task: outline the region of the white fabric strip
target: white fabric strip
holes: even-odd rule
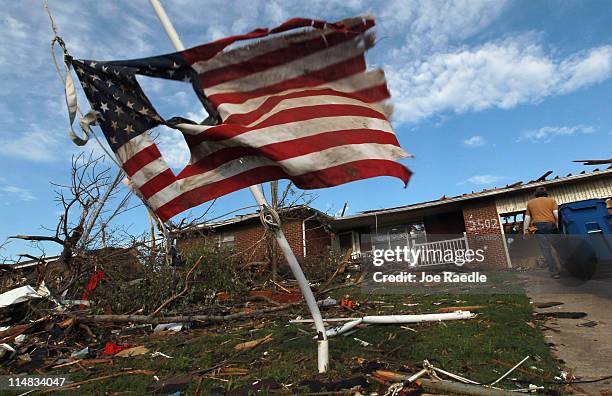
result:
[[[156,210],[165,204],[182,195],[183,191],[182,191],[178,182],[172,183],[172,184],[155,194],[147,200],[148,204],[155,210]]]

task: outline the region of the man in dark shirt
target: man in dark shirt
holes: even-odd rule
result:
[[[552,255],[551,235],[557,232],[558,228],[558,204],[553,198],[549,198],[545,187],[541,186],[536,188],[535,197],[528,201],[524,219],[524,233],[527,234],[529,226],[532,225],[536,228],[535,234],[544,258],[552,277],[558,279],[560,276],[556,263]]]

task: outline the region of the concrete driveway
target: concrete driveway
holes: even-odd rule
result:
[[[546,324],[550,329],[543,330],[547,341],[552,344],[553,353],[565,363],[565,367],[581,380],[596,379],[612,375],[612,264],[599,269],[595,278],[585,282],[572,277],[566,273],[558,280],[552,279],[546,271],[533,271],[521,273],[525,291],[534,303],[562,302],[562,305],[546,308],[535,308],[536,312],[585,312],[587,316],[580,319],[569,319],[555,318],[547,319]],[[575,384],[574,389],[577,394],[602,395],[612,395],[612,379],[588,384]],[[592,327],[583,326],[589,322],[596,325]]]

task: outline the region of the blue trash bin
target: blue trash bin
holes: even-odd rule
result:
[[[598,264],[612,261],[612,226],[606,204],[604,199],[591,199],[560,205],[559,209],[561,232],[566,235],[558,244],[563,266],[571,273],[585,279],[591,278],[596,271]]]
[[[572,235],[580,235],[597,233],[607,235],[612,235],[612,225],[606,204],[604,199],[590,199],[561,205],[560,210],[562,229],[565,234]]]

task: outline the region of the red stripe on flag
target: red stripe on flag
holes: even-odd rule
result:
[[[131,157],[125,162],[123,163],[122,167],[128,176],[131,177],[142,168],[153,161],[161,157],[161,154],[156,145],[154,143],[146,147]]]
[[[367,88],[360,91],[350,92],[342,92],[331,89],[316,89],[293,92],[283,95],[277,95],[265,100],[257,109],[250,112],[239,114],[233,114],[226,119],[223,123],[230,124],[250,124],[269,112],[277,105],[284,100],[300,98],[313,97],[325,95],[349,98],[361,101],[365,103],[374,103],[382,101],[391,97],[385,83],[381,85]]]
[[[361,160],[294,177],[287,175],[280,167],[272,166],[266,166],[253,169],[223,180],[200,187],[184,193],[156,210],[156,214],[164,221],[189,208],[237,190],[256,184],[279,179],[289,179],[300,189],[310,189],[330,187],[358,180],[381,176],[391,176],[400,178],[407,185],[411,175],[410,171],[401,164],[388,160]]]
[[[189,146],[194,146],[205,141],[219,141],[233,138],[242,134],[259,129],[273,126],[315,119],[340,117],[344,116],[367,117],[377,119],[386,120],[385,115],[371,108],[357,105],[335,104],[325,104],[314,106],[306,106],[284,110],[271,116],[267,119],[258,124],[251,127],[244,127],[240,125],[228,124],[223,124],[209,128],[202,132],[196,135],[184,134],[186,141]]]
[[[354,32],[348,33],[335,32],[325,35],[321,35],[310,40],[288,44],[288,46],[251,58],[239,63],[229,65],[202,73],[199,77],[202,87],[207,88],[219,84],[262,72],[271,68],[280,66],[316,53],[354,39],[366,29],[364,28],[356,28]]]
[[[300,28],[311,27],[318,29],[322,29],[326,27],[332,28],[338,31],[349,32],[361,26],[365,24],[367,28],[373,27],[375,23],[373,19],[364,19],[360,26],[353,26],[349,28],[343,22],[330,23],[320,20],[316,20],[300,18],[293,18],[272,29],[262,28],[256,29],[248,33],[220,39],[207,44],[202,45],[177,53],[184,58],[187,63],[191,64],[209,59],[228,46],[238,41],[262,38],[271,34],[280,33]]]
[[[366,67],[364,56],[362,55],[337,63],[315,71],[259,89],[246,92],[232,92],[213,94],[209,95],[208,99],[217,107],[224,103],[242,103],[249,99],[280,93],[287,90],[301,88],[310,88],[314,87],[348,77],[364,71]]]
[[[275,161],[280,161],[340,146],[371,143],[378,144],[388,144],[400,147],[395,135],[387,132],[369,129],[353,129],[328,132],[306,137],[271,144],[257,148],[249,147],[228,147],[200,159],[196,163],[187,165],[181,173],[177,176],[177,180],[197,175],[215,169],[225,163],[246,156],[257,156],[271,159]]]
[[[169,186],[177,180],[172,170],[168,168],[163,172],[157,175],[149,180],[141,186],[137,186],[142,195],[147,199],[149,198],[158,192]]]

